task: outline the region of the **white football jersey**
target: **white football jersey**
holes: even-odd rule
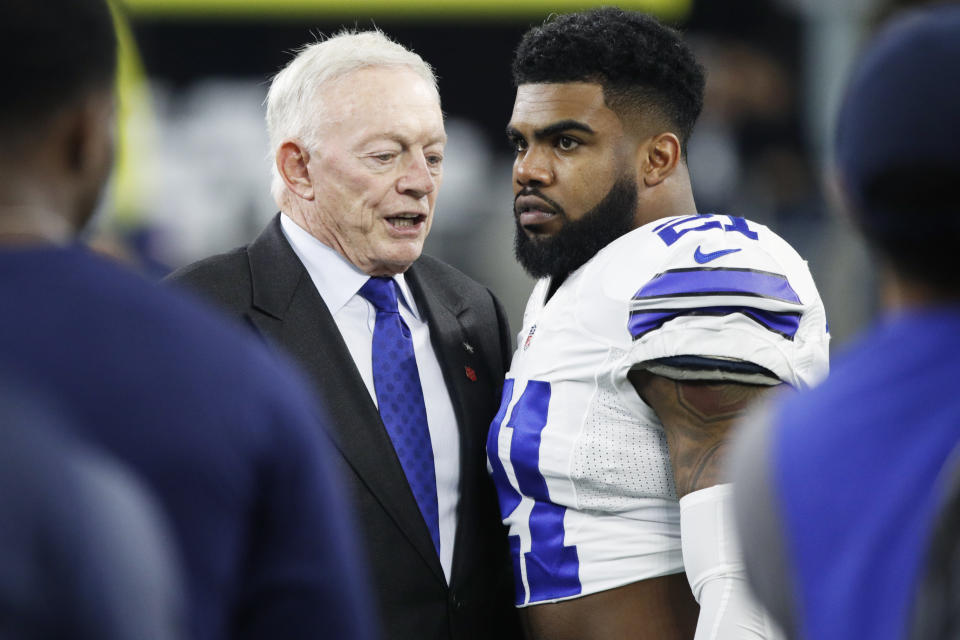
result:
[[[500,407],[487,439],[488,458],[505,524],[509,526],[518,606],[578,597],[638,581],[682,571],[679,510],[663,429],[651,408],[642,401],[628,379],[628,371],[653,360],[685,355],[757,364],[778,380],[802,390],[826,376],[829,337],[822,303],[805,261],[784,241],[764,226],[729,215],[693,215],[658,220],[616,239],[568,278],[545,305],[549,279],[538,281],[530,297]]]

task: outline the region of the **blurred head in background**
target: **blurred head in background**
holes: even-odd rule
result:
[[[376,31],[346,32],[305,47],[273,80],[267,98],[267,124],[274,164],[272,192],[280,210],[320,241],[336,250],[358,269],[370,275],[387,276],[403,272],[419,257],[431,224],[441,177],[446,137],[436,80],[430,66],[415,54]]]
[[[111,13],[105,0],[6,0],[0,10],[0,50],[3,56],[8,98],[0,102],[0,241],[63,241],[73,236],[89,220],[112,165],[115,115],[114,81],[117,59],[117,42]]]
[[[954,3],[906,14],[877,37],[859,64],[850,81],[837,124],[835,163],[839,185],[845,204],[868,241],[889,268],[886,280],[888,306],[898,307],[915,303],[921,298],[956,298],[960,293],[960,281],[954,261],[960,237],[960,208],[956,201],[956,189],[960,181],[960,86],[948,80],[960,74],[960,7]]]

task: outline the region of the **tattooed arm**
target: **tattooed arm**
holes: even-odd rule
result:
[[[748,384],[726,380],[697,381],[672,379],[643,370],[633,370],[629,375],[629,379],[644,401],[655,410],[664,428],[680,506],[681,540],[685,569],[692,591],[700,606],[696,640],[706,637],[769,640],[782,637],[770,618],[754,599],[747,585],[741,552],[731,523],[730,486],[724,470],[731,428],[744,411],[762,396],[773,392],[770,384]]]
[[[772,390],[767,386],[722,382],[677,381],[642,370],[632,370],[628,377],[643,400],[656,412],[664,426],[678,497],[682,497],[691,492],[725,482],[722,469],[731,426],[758,398]]]

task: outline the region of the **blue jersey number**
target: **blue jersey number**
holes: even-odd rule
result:
[[[667,246],[671,246],[685,234],[692,231],[704,231],[714,229],[721,229],[726,232],[738,232],[750,239],[755,240],[759,239],[757,233],[751,230],[744,218],[732,216],[723,216],[731,221],[727,225],[720,221],[720,217],[712,214],[701,214],[681,218],[659,226],[653,229]]]
[[[516,603],[537,602],[575,595],[581,592],[579,577],[579,563],[576,546],[563,546],[564,530],[563,521],[566,508],[551,502],[546,482],[539,470],[541,437],[546,424],[551,392],[550,383],[530,380],[505,423],[504,419],[513,394],[514,379],[506,379],[504,386],[501,406],[492,423],[487,444],[487,449],[503,517],[507,518],[519,505],[523,495],[536,501],[528,519],[532,547],[527,553],[521,553],[519,536],[510,536],[510,546],[513,563],[516,591]],[[511,485],[499,456],[498,444],[501,427],[513,428],[510,450],[510,460],[517,479],[519,492]],[[521,570],[521,563],[525,569],[529,595],[526,600]]]

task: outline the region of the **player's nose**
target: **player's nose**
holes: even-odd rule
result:
[[[530,148],[516,158],[514,165],[514,177],[516,182],[523,186],[545,185],[553,182],[553,170],[545,154],[534,148]]]

